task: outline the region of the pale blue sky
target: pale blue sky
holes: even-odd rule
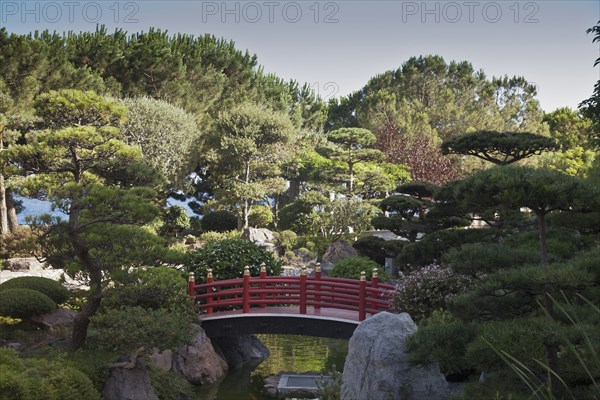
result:
[[[547,112],[566,105],[574,108],[591,94],[594,83],[600,79],[600,67],[593,68],[593,62],[600,54],[600,48],[585,31],[600,20],[600,1],[590,1],[318,1],[165,1],[14,1],[0,0],[0,24],[12,32],[25,33],[38,29],[65,31],[95,30],[96,23],[106,24],[111,31],[118,26],[132,33],[153,27],[192,34],[211,33],[235,41],[238,48],[257,54],[259,62],[267,72],[273,72],[281,77],[310,83],[324,97],[344,95],[360,88],[375,74],[397,68],[411,56],[438,54],[449,60],[469,60],[476,69],[483,69],[487,75],[522,75],[538,86],[540,103]]]

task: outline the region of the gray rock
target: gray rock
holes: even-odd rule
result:
[[[162,352],[159,352],[158,349],[154,349],[152,353],[149,356],[150,361],[159,368],[165,371],[170,371],[172,367],[173,361],[173,351],[168,349]]]
[[[358,255],[357,251],[354,249],[350,243],[344,240],[340,240],[330,245],[327,249],[322,259],[322,263],[330,263],[334,264],[346,258],[356,256]]]
[[[50,328],[57,328],[63,326],[67,326],[72,324],[77,313],[74,310],[65,308],[59,308],[54,311],[50,313],[39,316],[32,317],[32,321],[36,322]]]
[[[248,228],[244,230],[242,237],[256,243],[275,243],[275,238],[273,232],[268,229],[264,228]]]
[[[229,368],[237,369],[245,367],[256,367],[269,356],[270,353],[268,349],[259,339],[252,335],[242,335],[231,337],[218,337],[212,339],[213,345],[218,348],[228,364]]]
[[[125,368],[116,368],[112,369],[110,376],[103,389],[103,400],[159,400],[152,386],[147,371],[138,359],[134,368],[129,369]]]
[[[4,263],[5,269],[12,271],[43,271],[43,264],[35,258],[13,258],[11,259],[7,259]]]
[[[217,354],[210,340],[205,334],[203,330],[199,330],[193,339],[192,343],[177,350],[173,358],[173,363],[172,370],[181,373],[191,384],[200,385],[212,384],[221,380],[225,375],[228,368],[226,361]]]
[[[341,398],[351,400],[384,400],[388,399],[399,400],[447,400],[450,395],[449,387],[437,364],[420,367],[409,364],[404,343],[406,337],[416,332],[417,327],[408,314],[394,314],[383,312],[371,317],[361,323],[355,331],[349,342],[349,351],[345,362],[341,394]]]

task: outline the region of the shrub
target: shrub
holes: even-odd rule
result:
[[[57,304],[63,304],[70,296],[69,291],[59,282],[49,278],[29,276],[25,276],[23,277],[17,277],[0,284],[0,291],[10,289],[31,289],[43,293],[51,299]]]
[[[206,232],[209,231],[224,232],[236,229],[238,224],[236,215],[228,211],[217,211],[213,212],[206,213],[203,217],[201,222],[202,230]]]
[[[5,259],[17,257],[30,257],[38,251],[39,247],[37,243],[37,238],[28,226],[21,226],[14,231],[2,237],[0,241],[0,259]]]
[[[290,230],[286,230],[278,232],[274,232],[274,237],[275,235],[277,245],[283,253],[290,251],[294,249],[298,242],[298,237],[296,233]]]
[[[372,271],[375,267],[380,271],[379,276],[380,280],[389,280],[389,276],[380,270],[382,266],[366,257],[357,256],[355,257],[349,257],[342,260],[336,264],[329,274],[330,277],[334,277],[356,279],[360,279],[361,272],[364,271],[368,280],[371,280],[372,275]]]
[[[2,399],[29,400],[77,400],[81,399],[92,400],[100,400],[100,394],[94,387],[89,377],[76,369],[73,365],[64,361],[51,361],[47,359],[20,359],[17,352],[13,350],[0,349],[0,393],[2,393]]]
[[[186,267],[188,272],[195,272],[197,279],[204,279],[208,269],[212,269],[215,280],[229,279],[236,278],[243,276],[244,267],[249,265],[251,274],[258,277],[261,263],[265,263],[268,275],[279,275],[281,271],[281,262],[275,259],[272,254],[268,252],[259,246],[247,240],[232,238],[207,243],[203,248],[199,249],[192,253]]]
[[[253,205],[250,212],[249,217],[249,225],[256,228],[268,228],[273,222],[273,214],[270,206],[266,205]]]
[[[114,350],[126,354],[134,351],[142,345],[148,350],[155,347],[161,350],[176,348],[188,342],[195,332],[190,328],[189,319],[180,313],[171,312],[165,309],[156,310],[139,307],[125,307],[118,309],[106,309],[92,318],[93,327],[98,331],[97,344],[101,349]]]
[[[185,208],[181,206],[172,206],[167,209],[166,210],[163,215],[164,224],[162,228],[163,233],[167,235],[172,236],[178,237],[183,231],[190,228],[190,218]]]
[[[402,280],[397,286],[393,294],[392,303],[392,308],[398,312],[407,312],[416,321],[430,316],[434,310],[441,309],[446,309],[448,301],[456,294],[467,289],[471,280],[467,277],[462,275],[454,274],[451,269],[432,264],[411,273]]]
[[[177,400],[183,398],[192,398],[194,393],[193,386],[180,374],[170,371],[165,371],[151,363],[147,367],[152,385],[157,395],[160,400]]]
[[[35,290],[18,288],[20,289],[6,289],[0,291],[0,315],[16,318],[28,319],[34,316],[45,314],[51,312],[56,308],[56,304],[48,296],[41,292]]]
[[[138,306],[143,308],[156,309],[163,308],[172,311],[177,311],[185,313],[193,313],[192,303],[187,293],[187,281],[182,272],[173,268],[165,267],[151,267],[146,269],[139,269],[132,272],[119,282],[113,287],[106,290],[106,297],[103,302],[104,306],[113,308]]]

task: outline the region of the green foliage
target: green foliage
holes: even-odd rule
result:
[[[334,160],[344,162],[347,166],[347,177],[345,180],[347,184],[347,189],[350,194],[354,193],[354,182],[355,178],[354,173],[355,166],[359,164],[371,161],[382,161],[384,157],[381,151],[371,148],[376,142],[376,137],[373,133],[366,129],[358,128],[341,128],[328,133],[328,139],[333,145],[329,148],[324,150],[326,156]]]
[[[20,227],[15,230],[2,236],[2,240],[0,240],[0,259],[16,258],[21,257],[30,257],[34,254],[39,251],[39,247],[36,242],[36,238],[29,227]]]
[[[419,321],[430,316],[435,310],[446,309],[449,302],[459,293],[463,292],[470,286],[471,280],[466,276],[454,273],[449,268],[445,268],[433,264],[414,271],[400,280],[392,296],[392,308],[397,312],[407,312],[415,321]]]
[[[142,346],[147,350],[157,348],[161,351],[167,349],[174,349],[188,342],[195,332],[191,329],[188,316],[177,312],[172,312],[167,309],[156,309],[133,306],[134,307],[106,308],[92,318],[93,327],[97,330],[96,344],[99,348],[116,351],[125,354],[129,354]]]
[[[356,249],[360,256],[367,257],[381,265],[383,265],[386,257],[389,253],[387,243],[384,239],[374,236],[369,235],[361,237],[351,245]]]
[[[540,261],[539,251],[535,248],[529,249],[515,248],[509,244],[487,243],[468,243],[457,248],[453,248],[444,253],[441,260],[443,264],[451,267],[455,272],[477,278],[493,273],[501,269],[512,268],[525,264],[533,264]]]
[[[471,155],[499,165],[507,165],[534,155],[538,155],[546,151],[558,150],[559,146],[554,139],[537,134],[522,132],[506,132],[481,131],[451,138],[443,142],[441,147],[444,154],[448,154]]]
[[[148,309],[164,309],[185,314],[193,314],[193,308],[187,292],[187,281],[180,270],[168,267],[152,267],[145,269],[138,269],[124,276],[116,281],[114,286],[106,290],[103,306],[110,308],[129,307],[137,306]]]
[[[13,146],[1,154],[18,166],[22,175],[34,173],[16,188],[25,195],[50,201],[54,209],[64,212],[68,217],[65,221],[47,215],[36,218],[33,225],[42,235],[42,254],[53,267],[63,267],[71,276],[80,273],[89,280],[90,293],[87,298],[88,313],[93,315],[100,305],[102,289],[111,278],[111,273],[143,265],[155,265],[167,261],[177,261],[177,254],[167,251],[163,240],[142,226],[156,219],[160,211],[156,205],[157,174],[143,162],[139,149],[123,143],[117,127],[108,125],[120,120],[122,109],[112,101],[87,92],[52,92],[39,98],[36,111],[41,115],[49,115],[51,129],[27,136],[27,143]],[[87,334],[88,320],[85,316],[74,321],[71,349],[83,347]]]
[[[342,260],[335,264],[333,268],[329,273],[329,277],[335,277],[355,279],[359,279],[361,275],[361,272],[365,272],[367,280],[371,280],[373,269],[378,269],[380,280],[385,281],[391,278],[384,272],[379,264],[366,257],[354,256],[356,257],[349,257]]]
[[[185,396],[190,398],[194,395],[193,386],[179,373],[169,371],[165,371],[161,368],[149,363],[147,366],[152,386],[160,400],[178,400]]]
[[[171,206],[165,210],[163,215],[164,223],[163,230],[167,233],[176,237],[180,234],[185,230],[190,228],[190,218],[185,209],[181,206]]]
[[[273,222],[273,213],[271,207],[268,205],[264,205],[256,204],[251,207],[249,218],[249,225],[255,228],[266,228],[270,227]]]
[[[0,349],[0,387],[4,399],[27,400],[33,399],[46,400],[78,400],[83,398],[93,400],[100,400],[101,396],[88,376],[78,370],[70,363],[61,360],[51,361],[44,359],[19,359],[18,355],[14,350],[6,349]]]
[[[284,231],[274,232],[274,235],[276,239],[276,243],[279,248],[282,252],[286,252],[290,251],[294,249],[298,243],[298,238],[297,234],[293,231],[289,230],[282,230]]]
[[[213,211],[205,214],[202,219],[201,223],[203,231],[207,232],[211,231],[216,232],[224,232],[233,230],[237,228],[237,217],[232,213],[228,211]]]
[[[47,296],[41,292],[30,289],[17,288],[13,289],[6,289],[0,290],[0,315],[16,318],[28,319],[34,316],[45,314],[51,312],[56,308],[56,304]]]
[[[35,106],[37,114],[43,120],[45,125],[51,128],[58,128],[72,126],[93,126],[97,127],[110,126],[117,126],[125,120],[127,115],[127,108],[119,104],[115,101],[102,96],[92,91],[85,91],[70,89],[64,89],[56,91],[54,90],[39,95],[35,101]]]
[[[0,291],[12,289],[31,289],[42,293],[49,297],[53,302],[60,305],[68,299],[70,295],[68,290],[59,282],[49,278],[29,276],[25,276],[23,277],[17,277],[6,281],[0,284]]]
[[[199,249],[192,253],[186,267],[186,272],[194,272],[196,277],[201,280],[205,279],[208,269],[212,269],[214,278],[216,280],[230,279],[242,277],[245,266],[250,266],[250,271],[252,276],[259,276],[260,264],[265,263],[268,276],[280,275],[281,269],[281,262],[273,257],[273,255],[254,243],[246,240],[233,238],[208,242],[203,248]]]
[[[267,196],[284,192],[286,182],[280,177],[281,166],[294,152],[296,129],[287,115],[253,103],[244,103],[228,111],[222,112],[217,120],[215,131],[206,139],[211,149],[206,159],[212,168],[212,176],[217,189],[216,193],[220,203],[236,208],[245,228],[249,226],[249,215],[253,203],[265,200]]]
[[[455,247],[459,247],[463,244],[473,242],[493,241],[499,236],[499,232],[491,229],[482,230],[470,229],[445,229],[425,235],[420,241],[404,245],[397,259],[400,263],[406,265],[408,269],[413,269],[419,266],[424,266],[432,263],[440,259],[443,253]]]
[[[162,100],[146,97],[130,99],[124,99],[120,103],[128,109],[128,118],[123,127],[123,133],[124,139],[128,144],[140,146],[145,160],[163,175],[167,180],[171,187],[182,187],[186,176],[193,171],[194,163],[197,159],[197,154],[200,138],[199,131],[193,115],[188,113],[181,108]]]
[[[474,366],[472,362],[466,357],[466,351],[467,347],[472,340],[476,338],[477,332],[476,326],[472,324],[466,324],[455,320],[451,320],[443,323],[420,325],[416,333],[408,337],[406,341],[406,345],[409,353],[409,361],[416,364],[425,365],[435,361],[439,362],[441,371],[445,374],[468,374]]]

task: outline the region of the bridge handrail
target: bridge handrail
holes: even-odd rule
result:
[[[301,314],[306,314],[307,306],[312,306],[316,310],[322,308],[337,308],[347,310],[358,311],[360,321],[364,320],[367,313],[372,314],[389,308],[391,291],[395,289],[394,285],[379,283],[377,269],[373,270],[372,280],[367,282],[365,273],[362,271],[360,280],[341,278],[321,277],[321,269],[317,266],[314,276],[308,277],[304,267],[299,277],[266,276],[266,268],[262,264],[260,276],[251,278],[248,266],[245,268],[243,277],[218,281],[214,281],[211,269],[207,274],[206,283],[196,284],[194,275],[190,274],[188,285],[188,293],[195,300],[197,309],[204,310],[208,314],[212,314],[216,308],[242,306],[244,313],[249,313],[251,305],[263,308],[269,305],[298,305]]]

